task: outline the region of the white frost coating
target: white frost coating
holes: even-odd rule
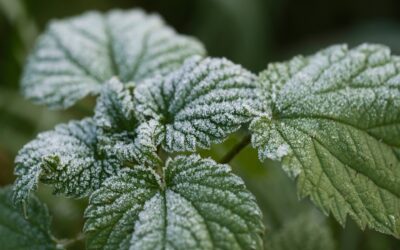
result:
[[[277,158],[282,158],[288,154],[289,152],[289,146],[286,144],[282,144],[284,145],[280,145],[277,150],[276,152],[277,156]]]
[[[164,240],[164,234],[159,232],[161,232],[164,230],[165,216],[164,197],[158,193],[144,204],[143,208],[138,217],[134,227],[133,233],[130,242],[129,250],[133,250],[137,249],[146,250],[146,249],[153,250],[162,249],[163,246],[161,245]]]
[[[121,170],[117,176],[111,177],[104,182],[99,189],[92,194],[89,201],[89,205],[85,212],[85,217],[87,220],[85,224],[84,230],[87,235],[87,249],[129,249],[129,244],[133,228],[140,212],[142,211],[145,203],[157,194],[161,183],[155,172],[148,168],[140,166],[135,166],[134,168]]]
[[[361,228],[369,227],[400,238],[400,161],[400,67],[400,57],[390,55],[390,51],[386,46],[365,44],[350,50],[344,45],[334,46],[307,57],[298,56],[287,62],[270,64],[267,70],[261,73],[258,80],[268,115],[258,115],[251,123],[250,128],[253,134],[252,141],[253,146],[258,149],[260,158],[282,159],[283,167],[290,176],[297,177],[300,196],[307,196],[327,213],[331,213],[340,223],[344,224],[349,214]]]
[[[102,187],[92,195],[89,206],[85,214],[87,221],[84,228],[88,235],[88,249],[97,249],[205,249],[262,249],[262,237],[263,227],[261,219],[262,215],[253,196],[247,191],[242,180],[230,172],[230,168],[226,165],[220,165],[209,159],[202,159],[198,155],[181,156],[168,160],[160,178],[149,168],[139,166],[121,171],[118,176],[112,177],[103,183]]]
[[[124,132],[106,135],[101,137],[100,148],[108,157],[117,157],[120,161],[124,161],[142,164],[147,166],[154,167],[161,165],[161,160],[157,154],[157,145],[159,145],[162,132],[162,126],[157,120],[151,120],[140,124],[133,132]]]
[[[149,121],[141,124],[137,127],[136,132],[137,135],[133,143],[126,145],[125,152],[123,150],[119,150],[126,158],[130,155],[136,159],[140,163],[147,165],[153,166],[157,166],[161,164],[161,160],[157,153],[157,146],[160,144],[162,132],[163,134],[162,125],[158,121],[154,120]]]
[[[153,166],[159,165],[161,161],[157,155],[157,146],[160,142],[160,136],[162,132],[162,126],[155,119],[141,124],[137,121],[134,108],[133,93],[132,93],[134,86],[124,86],[118,79],[114,78],[107,83],[102,91],[97,103],[95,111],[95,120],[97,128],[98,140],[98,149],[108,158],[112,158],[117,157],[120,161],[125,162],[125,161]]]
[[[134,112],[134,104],[132,92],[133,85],[125,88],[124,85],[118,78],[115,77],[108,81],[105,85],[97,102],[96,106],[96,110],[95,117],[96,125],[100,127],[104,130],[128,130],[133,127],[134,128],[137,123]]]
[[[195,55],[205,55],[204,47],[195,39],[177,34],[174,30],[165,25],[163,20],[157,15],[148,15],[141,10],[122,11],[116,10],[104,14],[97,12],[89,12],[80,16],[59,21],[53,21],[48,27],[46,32],[40,37],[33,53],[29,58],[23,77],[22,84],[24,94],[30,99],[38,103],[47,105],[52,108],[66,108],[73,105],[76,101],[90,94],[99,94],[102,84],[114,76],[118,76],[123,82],[138,81],[160,74],[164,75],[178,68],[186,58]]]
[[[203,218],[198,213],[191,203],[179,195],[167,189],[165,196],[158,194],[145,204],[143,210],[139,215],[138,221],[136,221],[133,235],[131,241],[130,249],[152,250],[173,249],[178,246],[182,249],[212,249],[212,242]],[[163,224],[167,221],[167,225]],[[165,234],[161,233],[165,230]]]
[[[181,68],[166,77],[156,77],[145,81],[135,89],[135,97],[138,103],[136,107],[138,115],[145,121],[151,119],[159,120],[164,125],[165,133],[162,145],[168,151],[195,151],[196,147],[207,148],[213,143],[218,143],[225,139],[229,133],[236,131],[242,124],[249,121],[258,106],[255,89],[255,77],[249,72],[225,59],[218,59],[194,57],[187,60]]]
[[[285,156],[289,154],[289,150],[290,150],[289,146],[286,144],[281,144],[280,146],[279,144],[276,150],[274,149],[266,148],[264,151],[260,152],[259,157],[264,159],[267,158],[280,161]]]
[[[67,196],[78,197],[85,197],[98,187],[103,180],[114,173],[119,168],[119,164],[110,159],[102,159],[96,152],[96,128],[92,120],[88,118],[81,121],[73,121],[67,124],[58,125],[53,131],[46,132],[39,134],[37,138],[23,147],[18,154],[15,161],[15,173],[18,177],[15,183],[14,188],[15,191],[14,198],[15,203],[25,202],[29,196],[30,191],[36,189],[39,181],[53,185],[55,193],[63,194]]]
[[[301,174],[302,170],[302,168],[296,164],[291,164],[289,160],[289,162],[286,162],[285,159],[282,163],[282,169],[293,179],[294,179]]]

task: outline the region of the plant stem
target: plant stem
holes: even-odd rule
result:
[[[220,163],[224,164],[228,163],[234,159],[236,155],[240,153],[251,141],[251,136],[252,135],[248,134],[246,136],[242,138],[242,140],[231,149],[220,161]]]

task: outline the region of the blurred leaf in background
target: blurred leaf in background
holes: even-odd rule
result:
[[[271,233],[266,244],[267,248],[273,250],[289,250],[293,249],[324,250],[335,250],[335,243],[329,227],[320,215],[309,212],[310,213],[303,213],[285,223],[281,229]]]

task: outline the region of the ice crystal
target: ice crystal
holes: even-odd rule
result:
[[[39,181],[50,184],[54,187],[54,192],[73,197],[82,197],[86,196],[99,187],[100,183],[109,176],[115,173],[120,166],[118,162],[111,158],[105,159],[97,153],[97,144],[96,127],[92,119],[88,118],[81,121],[73,121],[67,124],[58,125],[53,131],[46,132],[39,134],[37,138],[24,146],[18,154],[15,161],[16,165],[15,169],[15,173],[18,177],[14,186],[15,191],[14,198],[16,203],[24,202],[28,199],[30,191],[35,190]]]
[[[250,128],[253,134],[253,144],[259,151],[260,159],[270,158],[283,161],[284,169],[292,176],[297,176],[300,196],[310,196],[313,201],[327,213],[332,213],[339,222],[344,224],[348,213],[361,228],[369,227],[384,233],[400,237],[400,165],[399,159],[400,139],[400,58],[391,55],[388,47],[365,44],[350,50],[344,45],[334,46],[307,57],[297,57],[288,62],[271,64],[259,77],[260,90],[264,99],[266,114],[259,116],[253,120]]]
[[[219,59],[195,57],[187,60],[181,68],[166,77],[155,77],[145,81],[135,89],[135,97],[138,103],[136,109],[142,120],[154,119],[160,121],[165,130],[162,145],[168,151],[195,151],[196,147],[203,148],[208,148],[211,144],[220,142],[244,123],[248,122],[252,116],[252,111],[257,102],[254,83],[255,77],[249,72],[225,59]]]
[[[120,161],[138,163],[147,165],[156,166],[160,164],[160,160],[157,154],[157,150],[156,146],[160,143],[160,138],[162,131],[162,127],[157,121],[153,120],[139,124],[136,118],[132,91],[135,85],[124,86],[118,79],[114,78],[106,84],[98,100],[95,111],[95,120],[97,128],[99,150],[105,155],[109,157],[117,157]]]
[[[90,203],[85,215],[87,219],[85,230],[88,234],[88,249],[228,249],[261,249],[263,228],[261,220],[261,213],[254,198],[246,189],[242,180],[231,173],[229,166],[217,164],[210,159],[202,159],[196,155],[189,156],[181,156],[168,160],[164,168],[161,178],[149,168],[138,166],[128,170],[122,170],[119,175],[109,178],[98,191],[94,192],[90,199]]]
[[[203,47],[198,41],[192,38],[176,34],[174,30],[164,24],[163,20],[156,14],[147,14],[140,10],[123,11],[115,10],[104,14],[97,12],[89,12],[77,17],[59,21],[54,21],[48,26],[47,30],[41,37],[27,63],[22,82],[24,95],[38,103],[45,104],[53,108],[65,108],[71,106],[78,100],[90,94],[99,94],[102,84],[114,76],[118,76],[123,82],[138,81],[160,74],[164,75],[178,68],[185,59],[193,55],[205,55]]]

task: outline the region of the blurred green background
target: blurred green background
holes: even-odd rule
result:
[[[39,132],[50,129],[59,123],[91,115],[94,101],[86,99],[67,111],[50,111],[23,99],[19,92],[19,81],[26,56],[34,44],[37,36],[51,19],[77,15],[88,10],[99,10],[104,11],[114,8],[126,8],[141,7],[150,12],[159,12],[178,32],[198,37],[205,44],[210,56],[224,57],[243,65],[254,72],[264,69],[269,62],[287,59],[299,53],[307,54],[334,43],[347,43],[352,46],[365,42],[383,43],[391,47],[394,54],[400,54],[400,0],[379,0],[375,1],[361,0],[210,0],[18,0],[0,0],[0,186],[11,184],[14,179],[12,172],[14,158],[19,149]],[[249,188],[255,195],[264,213],[267,228],[266,241],[268,246],[278,250],[283,241],[289,244],[286,249],[300,249],[297,244],[309,243],[309,249],[381,250],[400,250],[400,241],[368,230],[363,232],[350,220],[344,229],[332,219],[324,216],[306,200],[298,202],[294,183],[283,174],[277,163],[269,162],[262,164],[258,163],[255,151],[248,147],[232,162],[233,170],[243,177]],[[53,225],[56,236],[60,238],[68,238],[78,234],[83,224],[82,213],[87,201],[83,200],[76,201],[51,196],[51,190],[40,186],[39,197],[48,203],[51,212],[54,216]],[[244,135],[242,131],[232,136],[225,144],[216,146],[202,154],[219,159]],[[70,249],[83,249],[83,242],[70,245]]]

